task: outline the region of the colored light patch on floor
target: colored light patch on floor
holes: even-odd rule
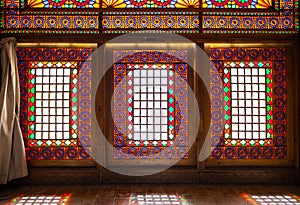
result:
[[[58,195],[47,195],[33,196],[35,195],[30,196],[22,195],[11,200],[7,205],[67,205],[71,195],[69,194],[65,194],[60,196]]]
[[[188,205],[188,204],[182,196],[178,195],[132,195],[130,205]]]
[[[245,194],[241,194],[241,197],[249,203],[253,205],[300,205],[300,196],[295,195],[291,194],[283,195],[257,195]]]

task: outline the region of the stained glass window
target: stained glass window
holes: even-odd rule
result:
[[[226,0],[222,1],[208,0],[203,0],[202,3],[202,7],[205,8],[251,8],[255,9],[256,8],[260,9],[269,8],[272,6],[272,0],[247,0],[243,1],[235,0]]]
[[[21,126],[27,148],[26,149],[27,159],[86,159],[90,158],[88,153],[90,150],[90,131],[91,117],[90,98],[91,80],[90,59],[91,49],[66,48],[19,48],[17,51],[20,74],[21,98]]]
[[[211,48],[210,53],[210,57],[220,74],[211,73],[212,108],[212,158],[259,159],[281,159],[286,158],[286,93],[285,70],[285,49],[280,48]],[[222,78],[224,87],[223,94],[221,89],[217,83],[219,74]],[[222,101],[224,101],[224,107],[222,107]]]
[[[222,1],[208,0],[166,0],[163,1],[149,0],[138,1],[134,0],[83,0],[79,1],[75,0],[20,0],[10,0],[4,1],[0,1],[4,9],[0,14],[1,18],[0,27],[0,34],[26,34],[30,33],[39,34],[64,34],[93,35],[97,34],[124,33],[132,32],[136,30],[140,32],[159,32],[182,33],[194,33],[213,34],[217,33],[230,34],[274,34],[278,35],[287,34],[296,36],[299,30],[298,7],[298,0],[289,1],[283,0],[246,0],[242,1],[236,0],[226,0]]]
[[[99,8],[100,0],[27,0],[27,5],[32,8]]]
[[[149,158],[188,158],[188,142],[187,144],[188,130],[187,85],[187,74],[188,68],[186,63],[186,51],[115,51],[114,78],[114,136],[115,158]]]

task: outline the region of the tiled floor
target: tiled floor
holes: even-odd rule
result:
[[[49,186],[35,186],[31,187],[27,186],[16,188],[5,188],[0,190],[0,204],[7,204],[28,205],[32,204],[57,205],[61,204],[78,205],[90,205],[94,204],[99,205],[162,205],[166,204],[175,205],[195,205],[199,204],[208,205],[213,204],[226,205],[260,204],[265,205],[269,204],[300,205],[300,186],[265,186],[251,185],[247,186],[229,185],[156,185],[143,184],[139,185],[110,185],[100,186],[92,185],[83,185],[65,186],[61,185]]]

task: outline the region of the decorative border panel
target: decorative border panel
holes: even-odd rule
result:
[[[91,113],[91,60],[92,49],[66,48],[18,48],[17,52],[21,94],[21,106],[20,123],[26,147],[27,160],[40,159],[89,159],[91,134],[90,130],[91,120],[90,112]],[[70,140],[59,140],[55,139],[41,140],[36,140],[35,136],[35,71],[37,69],[44,69],[42,68],[36,68],[37,65],[44,67],[50,64],[63,64],[67,61],[72,61],[76,72],[72,73],[70,82],[72,87],[70,90]]]
[[[211,72],[211,108],[212,116],[211,120],[212,124],[212,151],[211,158],[216,159],[286,159],[287,155],[287,134],[286,125],[287,121],[286,114],[286,72],[285,63],[286,65],[285,48],[210,48],[210,59],[214,62],[214,67],[218,70],[224,85],[224,91],[217,85],[218,74]],[[231,104],[231,89],[230,68],[240,65],[252,64],[260,67],[266,69],[266,115],[267,120],[266,129],[266,140],[256,139],[234,140],[231,135],[231,121],[232,117]],[[221,126],[224,118],[224,127]],[[222,108],[222,100],[224,104]]]

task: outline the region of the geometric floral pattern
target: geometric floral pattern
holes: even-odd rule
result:
[[[285,48],[210,48],[210,58],[214,64],[215,69],[219,72],[219,75],[223,81],[224,90],[222,91],[217,81],[218,78],[215,73],[211,72],[211,110],[212,116],[211,120],[212,132],[212,150],[211,157],[215,159],[285,159],[287,155],[286,112],[286,82],[285,77],[286,73],[285,62]],[[252,70],[259,70],[255,67],[259,67],[260,71],[265,72],[265,78],[261,78],[265,81],[265,89],[263,83],[257,84],[264,90],[259,94],[265,101],[264,107],[250,109],[251,112],[238,116],[239,120],[237,124],[241,123],[242,119],[248,117],[251,123],[255,117],[252,112],[259,112],[259,109],[264,110],[264,114],[258,117],[258,122],[262,123],[261,120],[266,119],[265,127],[263,127],[265,137],[259,136],[256,138],[246,136],[242,136],[240,131],[238,138],[233,137],[233,117],[236,113],[232,108],[233,81],[231,73],[231,69],[236,69],[242,73],[247,69]],[[253,126],[248,132],[254,136],[253,133],[259,133]],[[252,88],[247,85],[244,89]],[[242,82],[244,83],[244,78],[241,78]],[[249,108],[242,108],[243,111]],[[255,85],[251,84],[253,89]],[[224,127],[220,126],[224,123]]]
[[[217,33],[228,34],[279,34],[297,34],[299,30],[298,7],[298,0],[277,0],[273,1],[267,0],[255,0],[239,1],[233,0],[217,1],[203,0],[201,4],[198,0],[182,0],[174,1],[170,0],[162,1],[109,0],[100,2],[93,0],[86,0],[82,1],[68,0],[59,1],[53,0],[27,0],[28,5],[25,5],[23,0],[9,0],[5,1],[1,0],[0,3],[3,7],[4,11],[0,13],[1,19],[0,24],[1,34],[26,34],[31,33],[38,34],[60,34],[93,35],[97,34],[126,33],[136,31],[147,33],[148,32],[157,32],[182,33],[194,33],[213,34]],[[52,10],[44,11],[43,8],[60,8],[60,10]],[[157,8],[154,12],[146,9],[148,8]],[[163,8],[172,8],[177,9],[171,11]],[[246,11],[239,9],[247,8]],[[192,7],[196,9],[187,10]],[[29,7],[36,7],[28,10]],[[99,11],[94,9],[99,7]]]
[[[91,49],[67,48],[18,48],[17,52],[21,94],[21,107],[20,122],[25,142],[27,159],[89,159],[91,133],[90,129],[91,121],[91,80]],[[65,108],[69,109],[69,113],[65,113],[65,122],[69,123],[68,134],[63,138],[59,136],[60,128],[56,128],[57,132],[53,132],[55,128],[51,128],[49,133],[54,134],[43,138],[37,136],[38,127],[36,114],[38,107],[48,106],[52,105],[45,105],[41,106],[36,104],[38,102],[37,98],[38,84],[37,73],[50,72],[59,70],[55,68],[60,68],[66,73],[71,71],[70,78],[66,78],[69,85],[65,86],[66,90],[66,95],[69,91],[69,95],[65,101],[70,104]],[[57,72],[57,88],[60,89],[61,81]],[[57,122],[59,116],[51,114]],[[45,107],[47,112],[48,108]],[[48,88],[48,85],[44,85]]]
[[[137,51],[123,50],[118,51],[114,51],[114,115],[114,156],[116,159],[129,158],[140,158],[144,159],[149,158],[188,158],[188,130],[187,87],[187,66],[186,61],[188,52],[181,50]],[[144,88],[148,92],[140,95],[137,93]],[[149,76],[141,81],[135,76]],[[158,94],[153,91],[158,88],[162,90]],[[144,111],[149,113],[145,115],[141,114]],[[138,86],[138,82],[141,82],[143,86]],[[166,118],[164,124],[161,120]],[[153,82],[148,80],[153,78]],[[152,114],[156,112],[161,114]],[[150,117],[154,115],[159,117]],[[145,120],[144,124],[141,120]],[[161,131],[153,131],[152,129]],[[147,84],[142,82],[147,81]]]

